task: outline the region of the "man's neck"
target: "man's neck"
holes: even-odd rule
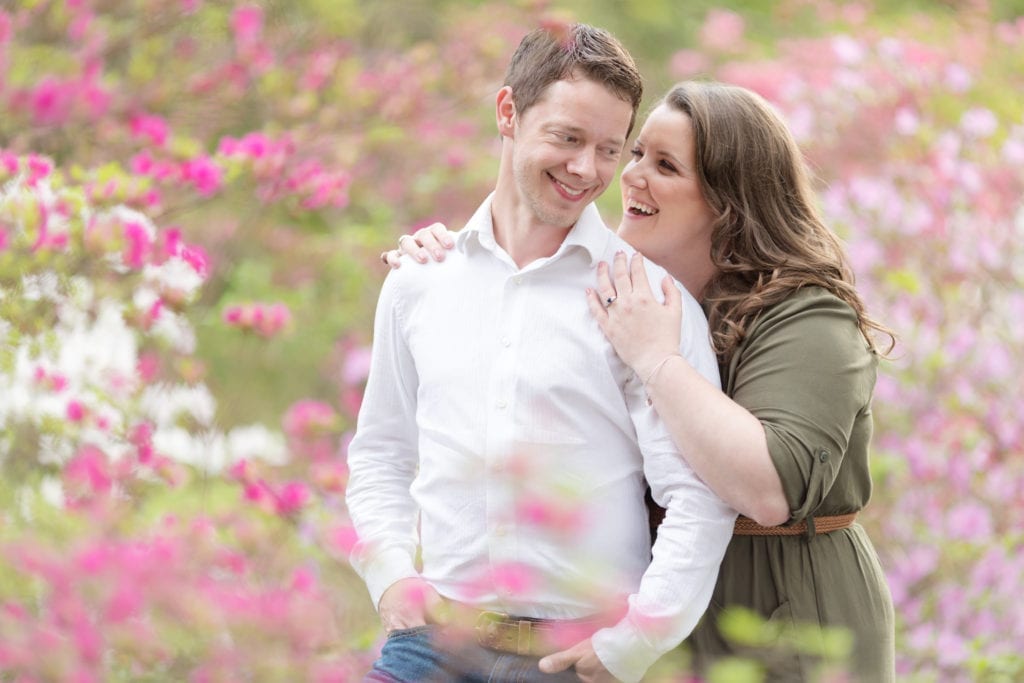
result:
[[[495,240],[506,252],[520,269],[539,259],[549,257],[556,253],[573,226],[558,227],[538,222],[536,218],[526,207],[511,201],[505,201],[496,194],[491,207],[491,216]]]

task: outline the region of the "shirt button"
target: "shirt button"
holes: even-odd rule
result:
[[[511,340],[507,337],[502,337],[500,341],[501,341],[502,346],[507,347],[511,346]]]
[[[828,461],[830,456],[830,452],[825,449],[821,449],[818,453],[819,462],[824,463]]]
[[[522,276],[518,276],[513,279],[514,284],[518,285],[522,284]]]
[[[499,400],[496,405],[498,409],[504,410],[507,406],[507,401],[503,400]]]

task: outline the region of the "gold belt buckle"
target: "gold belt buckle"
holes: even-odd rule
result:
[[[484,611],[478,615],[474,628],[478,643],[485,646],[493,646],[498,638],[500,623],[506,619],[505,615],[496,612]]]

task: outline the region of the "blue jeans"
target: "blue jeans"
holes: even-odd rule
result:
[[[381,655],[363,681],[377,683],[576,683],[580,680],[572,669],[556,674],[544,674],[538,668],[539,658],[505,653],[486,649],[464,638],[457,640],[443,638],[443,627],[428,625],[405,629],[399,629],[389,633]]]

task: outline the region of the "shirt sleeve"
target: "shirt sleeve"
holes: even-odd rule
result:
[[[400,323],[402,295],[396,270],[386,279],[377,304],[370,370],[354,436],[348,448],[349,479],[346,491],[346,503],[358,538],[351,555],[352,566],[366,583],[373,603],[376,608],[384,591],[397,580],[418,576],[415,566],[415,555],[418,542],[416,528],[418,509],[409,490],[418,468],[416,412],[417,372]]]
[[[677,288],[681,290],[683,311],[683,315],[681,327],[680,352],[693,368],[716,387],[721,388],[721,384],[717,359],[710,342],[710,334],[707,320],[702,308],[696,300],[681,284],[677,282]]]
[[[652,561],[642,578],[638,591],[629,597],[627,614],[618,623],[594,634],[592,641],[597,656],[611,673],[626,683],[637,682],[658,658],[675,647],[689,635],[706,609],[716,582],[719,566],[731,537],[737,513],[708,488],[688,465],[653,408],[648,406],[643,388],[638,381],[627,388],[626,398],[644,460],[644,473],[656,502],[666,510],[652,553]],[[710,347],[704,315],[694,301],[695,311],[687,307],[683,318],[692,320],[683,337],[684,357],[718,387],[718,370]],[[708,348],[705,354],[697,352],[701,345]]]
[[[798,295],[768,311],[753,329],[734,371],[733,399],[759,419],[764,427],[769,453],[778,472],[791,510],[791,522],[800,521],[815,511],[829,493],[842,464],[858,414],[868,409],[874,385],[877,361],[860,332],[854,312],[846,303],[828,293],[819,292]]]

